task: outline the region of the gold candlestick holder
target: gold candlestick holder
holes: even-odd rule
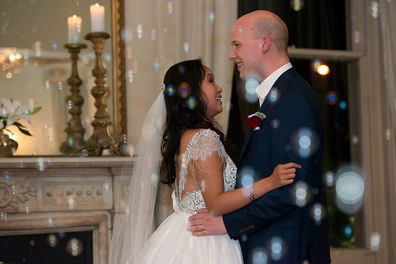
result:
[[[92,123],[93,129],[93,133],[87,142],[87,148],[89,156],[98,156],[102,154],[104,149],[108,150],[106,154],[112,153],[114,144],[114,140],[111,134],[111,124],[110,117],[107,111],[107,100],[109,93],[109,89],[107,88],[105,79],[107,75],[107,71],[103,65],[102,56],[105,40],[111,36],[105,32],[93,32],[87,34],[85,38],[93,43],[93,47],[96,57],[95,67],[92,71],[92,73],[95,78],[95,86],[91,89],[91,93],[95,99],[95,106],[97,110],[94,116],[94,120]]]
[[[66,82],[69,84],[71,94],[66,97],[65,101],[68,108],[68,112],[71,116],[71,119],[67,122],[67,126],[65,130],[67,136],[65,142],[63,142],[59,150],[64,154],[75,155],[80,154],[82,150],[86,147],[86,143],[84,140],[84,136],[85,130],[82,124],[80,116],[81,116],[81,108],[84,102],[84,98],[80,95],[80,91],[79,87],[81,86],[82,82],[78,74],[77,65],[78,59],[78,55],[83,48],[87,48],[87,45],[80,43],[73,44],[67,44],[64,46],[68,51],[71,55],[71,75]]]

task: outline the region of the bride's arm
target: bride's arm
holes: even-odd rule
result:
[[[256,182],[248,188],[241,188],[228,192],[224,192],[223,175],[223,166],[221,158],[215,153],[203,160],[195,160],[193,164],[195,175],[201,182],[204,199],[210,213],[216,216],[222,215],[239,209],[251,202],[256,198],[260,197],[272,190],[281,187],[281,186],[293,183],[296,171],[301,166],[295,163],[280,164],[276,166],[271,176],[267,177]]]

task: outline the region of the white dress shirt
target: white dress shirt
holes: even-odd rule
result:
[[[276,81],[281,75],[292,67],[291,63],[289,62],[280,67],[272,73],[257,87],[256,92],[257,96],[259,100],[260,108],[263,103],[270,90]]]

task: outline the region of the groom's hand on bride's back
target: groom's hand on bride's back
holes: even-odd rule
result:
[[[218,235],[222,235],[227,233],[223,220],[222,216],[215,217],[211,215],[207,209],[201,209],[195,214],[189,217],[189,223],[188,230],[191,231],[193,236],[197,236]]]

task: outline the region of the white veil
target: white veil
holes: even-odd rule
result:
[[[153,231],[154,213],[155,204],[159,179],[159,173],[161,158],[161,145],[166,115],[164,96],[163,92],[161,92],[148,112],[146,116],[137,146],[137,157],[134,164],[129,189],[129,195],[124,207],[116,210],[112,237],[110,247],[109,264],[135,264],[136,258],[145,242]]]

